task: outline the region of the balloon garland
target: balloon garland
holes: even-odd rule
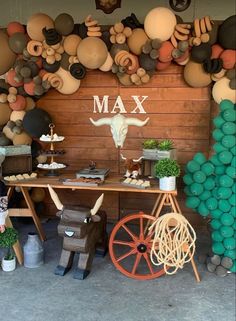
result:
[[[214,154],[208,161],[202,153],[197,153],[192,160],[187,163],[185,173],[183,179],[186,186],[184,190],[187,197],[186,202],[186,206],[193,209],[203,217],[209,217],[210,221],[212,242],[212,250],[214,254],[228,258],[231,262],[229,269],[232,272],[236,272],[236,181],[236,105],[229,100],[223,100],[220,104],[220,112],[218,116],[214,118],[213,122],[215,126],[212,136],[216,142],[213,146]]]

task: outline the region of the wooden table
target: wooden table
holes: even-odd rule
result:
[[[46,237],[39,219],[35,211],[33,203],[28,192],[28,188],[37,187],[47,188],[48,183],[55,189],[61,189],[84,190],[107,192],[122,192],[141,193],[156,194],[156,200],[152,210],[151,215],[157,217],[160,215],[161,211],[164,206],[170,206],[173,212],[182,213],[176,198],[177,194],[177,189],[169,192],[161,191],[156,183],[153,184],[151,188],[145,189],[140,189],[130,186],[121,185],[123,178],[116,176],[110,176],[106,179],[105,183],[98,186],[78,186],[64,185],[62,181],[63,180],[63,176],[58,177],[40,177],[36,179],[21,181],[8,182],[7,185],[9,187],[8,192],[8,196],[10,200],[15,187],[19,188],[23,195],[28,208],[10,208],[8,211],[9,215],[6,221],[6,226],[13,226],[9,217],[32,217],[32,218],[42,241],[46,240]],[[19,264],[23,264],[23,256],[21,247],[19,241],[13,246]],[[66,175],[66,178],[74,178],[74,175]]]

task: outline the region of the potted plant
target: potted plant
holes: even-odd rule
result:
[[[155,173],[156,175],[159,179],[160,185],[159,183],[160,190],[168,191],[175,190],[176,186],[176,177],[180,176],[180,167],[177,162],[178,161],[170,159],[166,158],[168,159],[163,159],[155,163]]]
[[[17,241],[18,239],[18,235],[17,231],[13,228],[11,227],[7,227],[3,233],[0,233],[0,247],[2,248],[6,248],[7,250],[6,254],[5,255],[2,260],[2,267],[3,271],[7,271],[6,272],[15,270],[16,264],[16,260],[12,247]]]
[[[158,160],[165,159],[165,158],[176,159],[176,155],[174,147],[174,145],[173,141],[168,139],[163,139],[165,140],[160,141],[158,145]]]
[[[155,139],[148,139],[143,142],[143,155],[145,159],[152,160],[157,160],[158,158],[158,152],[157,147],[158,149],[158,141]]]

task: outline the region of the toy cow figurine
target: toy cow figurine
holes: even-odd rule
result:
[[[129,177],[132,178],[137,178],[140,174],[141,176],[141,169],[140,160],[144,158],[143,156],[138,159],[131,159],[124,157],[121,153],[121,157],[124,161],[125,159],[126,172],[124,176],[127,178]]]
[[[73,277],[77,279],[85,279],[90,272],[92,261],[95,253],[102,256],[106,255],[107,245],[106,222],[106,213],[103,211],[98,211],[103,201],[104,193],[97,200],[93,208],[91,209],[83,207],[78,207],[68,208],[63,206],[55,192],[49,184],[48,187],[51,197],[59,211],[57,214],[61,219],[58,228],[58,234],[63,237],[63,246],[59,263],[55,270],[54,274],[63,276],[68,272],[72,265],[75,252],[80,252],[79,257],[78,264]]]

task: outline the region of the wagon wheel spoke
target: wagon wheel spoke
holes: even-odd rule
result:
[[[150,234],[148,234],[145,240],[147,242],[153,241],[152,240],[152,239],[155,233],[155,231],[153,228],[152,231],[149,231]]]
[[[142,254],[141,253],[137,253],[137,254],[134,265],[133,264],[132,272],[130,273],[135,274],[136,272],[136,270],[142,256]]]
[[[155,274],[154,273],[151,262],[150,263],[149,255],[148,257],[147,253],[145,253],[143,254],[145,261],[146,259],[146,262],[151,273],[151,274]]]
[[[125,229],[126,232],[130,235],[134,242],[135,241],[136,243],[137,239],[137,236],[133,234],[129,228],[124,224],[122,225],[123,229]]]
[[[135,243],[134,242],[130,242],[119,240],[114,240],[113,243],[114,244],[128,246],[133,248],[135,245]]]
[[[135,254],[136,253],[136,249],[131,249],[130,251],[125,254],[121,256],[117,259],[117,262],[119,262],[131,255]]]
[[[143,222],[143,217],[140,217],[140,235],[139,236],[140,240],[143,240],[144,239],[144,235]]]

